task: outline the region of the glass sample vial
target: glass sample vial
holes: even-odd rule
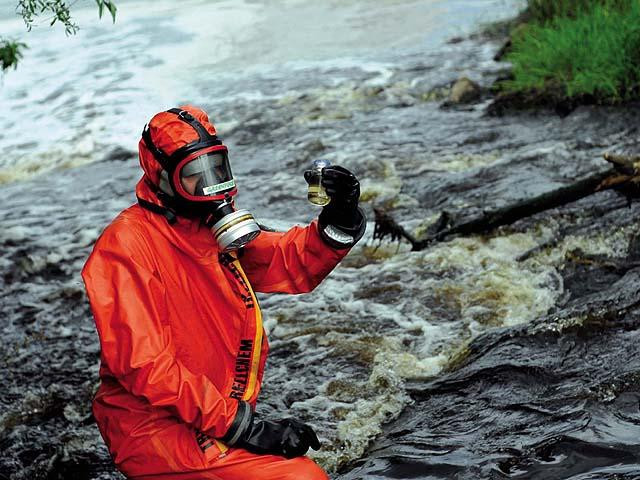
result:
[[[327,194],[325,188],[321,185],[322,175],[322,169],[330,165],[330,162],[326,160],[315,160],[311,167],[311,173],[308,180],[308,200],[313,204],[320,206],[325,206],[330,202],[330,198]]]

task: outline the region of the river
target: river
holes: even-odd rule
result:
[[[95,239],[114,215],[133,202],[133,187],[140,174],[135,151],[141,128],[153,113],[187,101],[208,109],[228,147],[240,190],[238,206],[251,209],[262,222],[279,229],[310,221],[319,212],[307,202],[302,170],[319,155],[353,170],[362,179],[363,205],[370,218],[367,236],[313,293],[302,296],[261,296],[271,348],[258,413],[273,417],[285,411],[314,425],[324,447],[311,455],[337,479],[448,478],[632,479],[640,475],[637,300],[640,287],[637,205],[608,191],[484,235],[453,239],[413,253],[405,243],[372,241],[372,206],[385,207],[408,229],[420,233],[445,210],[458,219],[552,189],[605,166],[600,156],[604,150],[638,151],[638,109],[582,107],[564,120],[548,112],[487,116],[488,97],[464,107],[440,108],[449,84],[464,74],[488,87],[506,66],[492,61],[499,44],[470,34],[483,22],[512,16],[519,5],[501,0],[208,2],[191,0],[182,2],[120,1],[117,23],[96,20],[93,5],[78,9],[79,35],[69,38],[42,25],[26,36],[31,46],[18,70],[3,77],[0,143],[0,273],[3,341],[0,345],[0,479],[48,478],[119,479],[89,412],[97,382],[99,347],[79,273]],[[7,12],[0,13],[3,32],[18,34],[23,26]]]

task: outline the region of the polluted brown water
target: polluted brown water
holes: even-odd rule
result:
[[[295,416],[315,426],[324,447],[311,455],[337,479],[448,478],[629,479],[640,476],[638,314],[640,249],[637,204],[608,190],[480,236],[457,237],[413,253],[405,243],[372,241],[373,221],[364,239],[314,292],[301,296],[260,296],[271,348],[257,413],[263,417]],[[464,106],[440,107],[452,82],[464,74],[487,87],[505,66],[491,61],[499,44],[472,38],[429,48],[416,36],[414,45],[380,46],[342,58],[287,62],[243,71],[237,58],[212,78],[181,71],[190,84],[174,101],[189,100],[210,110],[229,149],[239,188],[238,207],[251,209],[262,223],[280,229],[312,220],[320,210],[309,204],[302,172],[320,156],[354,171],[361,178],[363,207],[372,221],[372,207],[385,208],[414,235],[423,235],[444,210],[458,220],[548,191],[607,167],[600,157],[604,150],[638,152],[638,107],[614,109],[583,107],[564,119],[545,112],[487,116],[488,97]],[[129,117],[108,136],[95,136],[85,155],[62,147],[39,176],[22,167],[0,190],[0,276],[2,313],[0,353],[0,479],[120,479],[91,416],[91,400],[98,383],[99,343],[78,273],[101,230],[119,211],[134,202],[133,187],[140,174],[134,150],[141,127]],[[106,132],[98,119],[113,106],[100,95],[89,99],[73,89],[50,94],[52,127],[59,111],[69,122],[86,125],[85,134]],[[138,2],[123,3],[132,6],[133,19],[123,18],[124,44],[142,34],[144,16]],[[113,110],[133,110],[139,72],[134,70],[130,80],[120,80],[127,96]],[[250,22],[260,2],[231,13],[238,22]],[[169,28],[170,48],[193,39]],[[150,48],[148,69],[164,68]],[[344,2],[353,19],[357,19],[359,2]],[[140,58],[122,57],[122,72]],[[99,47],[110,34],[105,31],[94,39]],[[12,138],[5,151],[18,150]]]

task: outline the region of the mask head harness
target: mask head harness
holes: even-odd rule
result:
[[[198,139],[185,145],[168,155],[154,144],[148,124],[143,130],[142,138],[147,148],[162,167],[159,184],[154,190],[164,207],[159,206],[138,198],[139,204],[146,209],[164,215],[171,224],[175,222],[177,214],[187,217],[201,218],[212,231],[221,248],[225,251],[240,248],[257,236],[260,230],[253,217],[247,210],[235,211],[232,198],[238,191],[229,165],[227,148],[217,136],[210,134],[204,126],[187,111],[177,108],[173,108],[166,111],[175,114],[182,121],[190,125],[198,133]]]
[[[212,211],[213,203],[224,201],[231,202],[231,197],[238,193],[229,164],[227,148],[217,136],[210,134],[204,126],[189,112],[178,108],[172,108],[166,112],[175,114],[180,120],[190,125],[198,135],[198,139],[181,147],[169,155],[155,145],[151,137],[150,127],[146,125],[142,133],[142,138],[147,148],[163,168],[156,194],[166,208],[173,214],[178,214],[188,217],[202,217]]]

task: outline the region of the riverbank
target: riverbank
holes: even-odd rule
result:
[[[496,58],[512,63],[511,71],[492,86],[497,95],[488,112],[499,115],[508,110],[532,108],[553,108],[559,115],[567,115],[579,105],[620,105],[640,99],[640,69],[639,65],[640,35],[637,26],[640,21],[640,4],[632,0],[590,0],[570,1],[530,0],[525,10],[514,20],[501,26],[508,28],[509,38]]]

